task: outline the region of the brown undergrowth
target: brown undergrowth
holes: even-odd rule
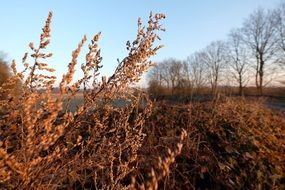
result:
[[[181,153],[176,159],[175,163],[171,166],[169,175],[163,179],[159,185],[160,189],[283,189],[285,186],[285,119],[277,113],[273,112],[264,106],[263,102],[236,98],[225,99],[213,102],[197,103],[186,105],[182,105],[158,102],[155,104],[153,112],[147,123],[149,127],[141,154],[150,162],[162,151],[157,151],[157,147],[163,148],[171,143],[175,146],[174,136],[180,133],[182,126],[188,134]]]

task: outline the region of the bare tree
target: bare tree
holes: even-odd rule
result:
[[[170,64],[165,60],[159,63],[159,67],[160,73],[159,73],[162,83],[162,85],[167,87],[167,89],[170,89],[171,88],[170,84],[171,86],[171,79],[169,75],[169,72]]]
[[[283,55],[284,57],[285,51],[285,4],[283,1],[278,8],[274,10],[274,14],[277,24],[276,26],[278,35],[277,36],[279,44],[278,42],[278,44]]]
[[[170,58],[165,60],[160,63],[162,71],[162,75],[165,81],[167,81],[167,86],[171,88],[171,93],[174,94],[174,90],[178,85],[179,81],[181,81],[182,77],[182,62],[173,58]]]
[[[193,85],[191,80],[190,67],[188,63],[188,60],[184,61],[182,63],[182,72],[183,78],[186,82],[187,83],[186,86],[187,90],[190,90],[190,92],[192,91],[192,87]]]
[[[185,61],[186,66],[184,66],[187,73],[186,76],[189,82],[190,87],[191,91],[191,95],[195,94],[193,93],[198,93],[203,85],[205,84],[205,65],[202,59],[202,55],[203,56],[201,52],[195,52],[195,53],[187,58],[186,63]]]
[[[278,40],[278,44],[280,52],[279,57],[279,61],[281,68],[285,69],[285,2],[283,1],[279,6],[279,7],[274,10],[276,21],[277,19],[277,24]],[[282,79],[278,81],[284,85],[285,83],[284,79]],[[283,76],[282,78],[284,78]]]
[[[148,73],[148,86],[149,86],[148,90],[151,94],[156,95],[160,94],[159,93],[159,90],[163,85],[161,70],[161,65],[157,65],[153,67]]]
[[[148,73],[148,77],[149,81],[153,82],[154,80],[158,85],[162,86],[163,85],[163,81],[161,65],[158,64],[154,66]]]
[[[163,62],[159,62],[149,71],[148,76],[149,91],[153,94],[157,94],[157,95],[162,93],[161,90],[161,89],[165,88],[169,90],[170,88],[171,81],[170,80],[169,72],[170,64],[166,61],[161,61]]]
[[[249,69],[249,57],[245,44],[243,43],[242,36],[240,29],[234,29],[230,32],[228,41],[229,55],[229,69],[232,74],[233,78],[235,79],[239,86],[239,95],[243,95],[245,84],[248,80],[247,76]]]
[[[262,9],[259,9],[250,15],[248,19],[246,19],[243,25],[242,31],[243,39],[247,46],[251,51],[254,57],[256,62],[255,67],[256,74],[255,75],[255,81],[257,89],[259,94],[262,95],[262,92],[264,84],[264,75],[265,71],[272,63],[277,61],[275,60],[278,50],[278,40],[276,40],[277,31],[276,26],[277,22],[272,11],[266,11]]]
[[[185,82],[183,74],[183,66],[182,61],[177,60],[173,58],[169,58],[159,63],[150,71],[148,76],[149,78],[149,85],[152,85],[152,89],[154,86],[167,87],[167,89],[171,89],[171,93],[174,94],[174,90],[181,87],[182,86],[184,87]]]
[[[212,94],[216,95],[218,91],[218,83],[220,79],[222,70],[226,67],[227,60],[226,45],[223,41],[215,41],[206,47],[202,53],[202,60],[205,65],[207,68],[207,77],[211,86]]]
[[[182,73],[181,75],[182,67],[182,62],[178,60],[172,59],[170,59],[168,60],[170,65],[169,70],[169,75],[171,79],[171,83],[173,89],[174,88],[178,85],[178,83],[182,78]]]

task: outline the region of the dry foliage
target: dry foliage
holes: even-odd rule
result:
[[[137,38],[132,42],[127,42],[128,56],[121,61],[111,77],[98,80],[102,59],[98,45],[100,33],[96,34],[89,45],[89,50],[86,56],[85,63],[81,66],[84,76],[79,80],[72,83],[78,57],[87,39],[85,35],[76,48],[72,53],[72,58],[68,66],[68,70],[60,82],[60,94],[55,96],[52,91],[56,78],[53,74],[54,70],[46,63],[46,59],[52,56],[52,53],[44,53],[50,42],[51,34],[50,26],[52,17],[51,11],[42,30],[39,44],[30,43],[31,55],[33,61],[32,65],[28,61],[29,53],[25,54],[22,61],[25,69],[20,72],[16,70],[16,62],[12,63],[13,76],[5,83],[10,86],[21,79],[22,89],[18,98],[8,89],[0,88],[0,93],[8,96],[0,102],[0,189],[75,189],[85,188],[106,189],[115,189],[132,188],[138,184],[135,180],[128,182],[122,180],[134,170],[134,163],[137,159],[138,151],[141,147],[145,135],[143,131],[145,120],[150,114],[152,105],[144,93],[135,93],[127,86],[139,80],[141,76],[153,64],[149,60],[162,46],[153,46],[159,37],[156,33],[163,30],[159,22],[166,17],[162,14],[150,14],[147,26],[143,26],[141,19],[138,20]],[[179,148],[169,152],[169,157],[159,160],[161,174],[155,175],[150,173],[152,177],[144,183],[151,185],[158,182],[157,175],[168,175],[165,171],[181,148],[179,143]],[[83,85],[84,104],[73,113],[63,108],[63,100],[70,100],[79,90]],[[124,100],[124,106],[114,106],[116,100]],[[185,136],[184,131],[181,140]]]
[[[147,137],[145,140],[144,148],[149,147],[148,152],[158,152],[154,151],[154,147],[166,145],[173,141],[173,134],[178,134],[182,126],[188,134],[180,155],[176,158],[176,162],[170,168],[170,174],[159,183],[161,189],[285,189],[285,120],[281,114],[273,112],[264,106],[262,101],[242,99],[225,99],[213,102],[197,103],[186,105],[181,105],[159,102],[154,105],[154,110],[147,123],[150,127],[146,133]]]
[[[5,93],[6,90],[13,94],[16,98],[20,90],[20,81],[18,80],[13,83],[6,83],[5,81],[9,80],[10,77],[11,79],[11,74],[10,69],[7,63],[4,59],[5,58],[0,57],[0,87],[1,89],[0,100],[7,98],[7,93]]]

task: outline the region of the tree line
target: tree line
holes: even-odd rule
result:
[[[204,88],[210,89],[211,93],[215,95],[219,92],[219,87],[232,86],[238,87],[238,94],[243,95],[246,86],[255,86],[257,94],[262,95],[264,87],[270,84],[282,84],[282,72],[284,72],[285,60],[285,1],[278,8],[266,10],[261,8],[255,11],[246,18],[240,28],[236,28],[231,30],[226,40],[220,40],[212,42],[205,48],[194,53],[184,60],[179,60],[172,58],[167,59],[158,63],[148,74],[149,90],[152,93],[159,93],[167,89],[172,94],[181,94],[189,93],[193,94],[198,92]]]

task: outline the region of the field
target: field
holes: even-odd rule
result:
[[[261,97],[256,95],[254,96],[244,96],[244,99],[248,101],[260,101],[265,107],[270,109],[274,112],[276,112],[280,114],[285,114],[285,98],[282,96],[263,96]],[[213,97],[210,95],[198,95],[190,97],[186,96],[173,96],[168,96],[151,97],[152,101],[155,101],[167,103],[171,105],[179,103],[189,104],[194,103],[210,102],[213,101]],[[69,105],[69,110],[73,112],[76,111],[77,107],[81,106],[84,102],[84,98],[82,94],[81,93],[77,93],[72,99]],[[125,101],[123,100],[115,100],[114,102],[114,106],[123,106],[125,105]],[[240,97],[238,96],[226,96],[234,99]],[[64,103],[64,107],[68,108],[67,104],[68,104],[65,100]]]
[[[275,185],[279,188],[284,188],[284,148],[285,122],[284,118],[276,112],[271,111],[262,102],[254,100],[251,101],[237,98],[226,98],[217,102],[211,102],[197,103],[186,105],[180,105],[158,104],[150,120],[151,134],[149,140],[150,145],[161,146],[170,145],[172,135],[178,133],[183,127],[187,132],[188,136],[184,144],[181,155],[177,156],[175,163],[171,167],[170,175],[161,183],[161,188],[171,189],[175,188],[182,189],[186,187],[190,189],[242,189],[246,188],[251,189],[273,189]]]
[[[138,153],[139,158],[136,162],[137,167],[133,174],[141,184],[147,179],[145,174],[150,173],[152,168],[157,168],[159,157],[163,158],[167,153],[168,148],[175,149],[178,140],[175,134],[179,136],[182,130],[186,130],[188,136],[183,142],[183,147],[180,154],[176,157],[174,162],[169,167],[169,173],[166,177],[162,177],[158,185],[158,189],[241,189],[246,188],[253,189],[257,187],[260,189],[268,189],[285,187],[285,180],[284,176],[285,168],[285,146],[285,103],[282,94],[272,92],[273,90],[268,89],[268,95],[261,97],[255,95],[223,97],[219,99],[215,99],[208,95],[192,96],[191,98],[186,96],[169,96],[151,97],[154,102],[153,112],[147,120],[144,129],[146,136],[143,142],[142,147]],[[77,94],[71,104],[73,109],[83,103],[83,97]],[[122,106],[123,100],[117,105],[115,100],[113,106]]]
[[[137,182],[144,183],[148,178],[146,174],[151,173],[151,169],[156,169],[159,175],[160,168],[157,169],[159,158],[167,157],[168,149],[175,150],[179,139],[178,137],[184,129],[188,135],[182,142],[183,146],[180,154],[176,156],[172,164],[168,166],[169,174],[161,178],[157,185],[159,189],[244,189],[242,188],[254,189],[257,187],[261,189],[284,188],[285,182],[284,174],[285,170],[285,140],[285,127],[284,108],[282,99],[278,98],[253,98],[225,97],[221,99],[213,101],[199,101],[184,103],[180,98],[179,103],[168,97],[168,99],[155,101],[152,114],[146,121],[144,128],[144,132],[146,136],[138,153],[138,159],[131,165],[136,165],[136,169],[123,180],[127,180],[132,176],[136,176]],[[73,102],[76,106],[80,101],[77,99]]]

